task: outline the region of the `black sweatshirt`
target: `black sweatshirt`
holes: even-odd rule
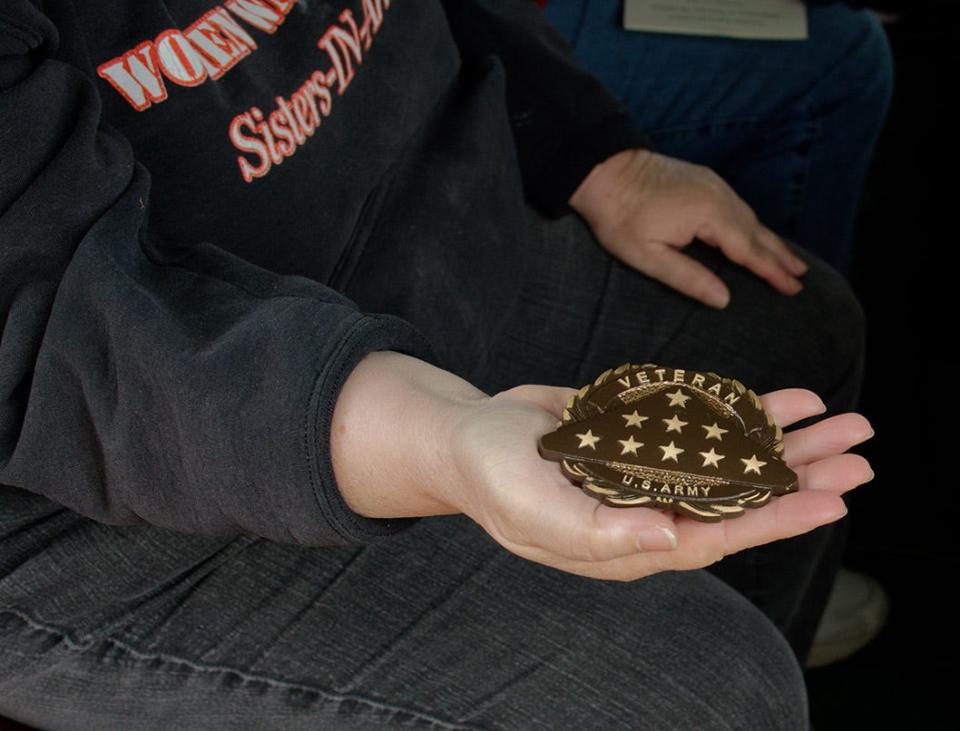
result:
[[[0,501],[8,489],[28,489],[99,522],[144,524],[221,537],[247,533],[304,545],[358,544],[393,534],[414,520],[371,520],[349,511],[335,483],[329,448],[331,417],[342,383],[365,353],[382,349],[408,353],[475,382],[526,271],[524,252],[531,202],[552,217],[566,212],[566,199],[593,165],[620,149],[645,144],[619,104],[575,64],[566,45],[528,0],[220,0],[1,0],[0,15],[0,478]]]

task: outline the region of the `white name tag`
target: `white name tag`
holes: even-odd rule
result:
[[[799,0],[624,0],[624,28],[631,30],[769,40],[805,40],[808,36],[806,6]]]

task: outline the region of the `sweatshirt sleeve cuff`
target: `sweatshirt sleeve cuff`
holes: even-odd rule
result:
[[[347,504],[336,481],[331,456],[331,437],[333,413],[339,395],[348,376],[363,357],[371,352],[385,350],[401,352],[442,367],[440,360],[431,342],[413,325],[398,317],[387,314],[365,314],[348,331],[316,380],[308,408],[308,419],[305,431],[305,446],[311,485],[318,508],[324,520],[339,536],[346,545],[364,545],[393,535],[413,526],[420,518],[369,518],[354,512]]]
[[[594,167],[620,151],[636,148],[652,149],[652,145],[646,134],[631,125],[627,117],[619,115],[605,117],[568,135],[561,147],[545,161],[541,169],[524,176],[530,182],[526,191],[529,199],[534,203],[550,218],[558,218],[573,211],[567,201]]]

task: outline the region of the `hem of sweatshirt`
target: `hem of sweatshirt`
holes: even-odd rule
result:
[[[562,148],[550,157],[537,175],[528,195],[550,218],[558,218],[573,211],[568,202],[572,195],[594,167],[615,154],[627,149],[652,149],[652,143],[646,134],[630,124],[627,118],[616,115],[607,117],[568,136]]]
[[[305,446],[312,490],[322,516],[334,531],[350,544],[366,544],[412,527],[420,518],[369,518],[354,512],[347,504],[335,479],[330,447],[333,414],[336,403],[346,379],[363,357],[371,352],[385,350],[397,351],[439,365],[439,358],[430,341],[410,323],[394,315],[365,313],[347,331],[324,369],[317,377],[309,403],[308,420],[305,432]]]

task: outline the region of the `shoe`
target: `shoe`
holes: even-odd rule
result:
[[[841,567],[838,574],[816,633],[806,664],[806,668],[817,668],[845,659],[864,647],[876,637],[886,623],[889,610],[889,598],[882,586],[872,577]]]

